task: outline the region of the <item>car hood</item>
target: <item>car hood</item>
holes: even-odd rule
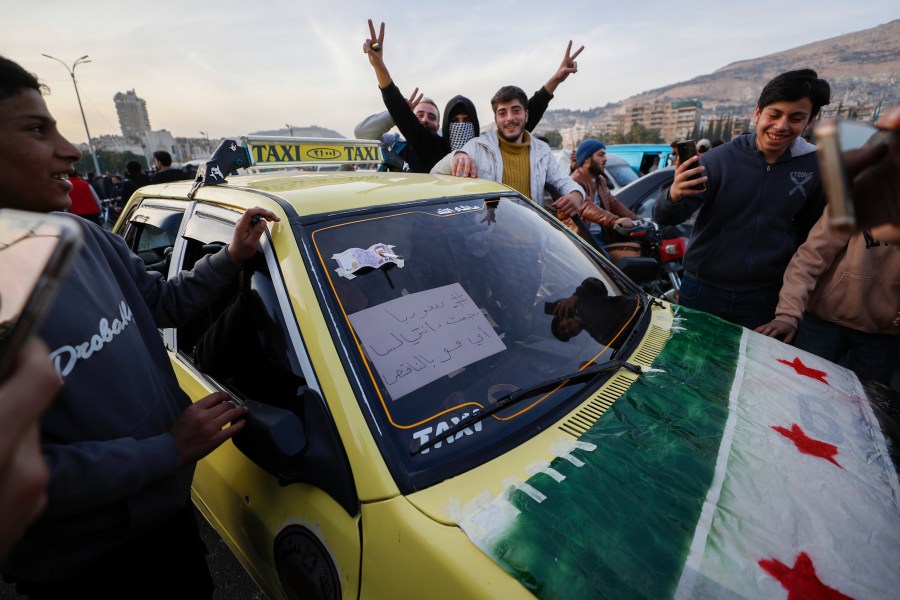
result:
[[[793,584],[793,573],[811,574],[816,583],[854,597],[889,597],[900,582],[895,562],[900,550],[900,486],[892,447],[898,431],[850,371],[792,347],[702,313],[682,309],[668,327],[657,318],[644,340],[663,334],[662,347],[651,368],[631,382],[612,381],[561,424],[481,468],[409,497],[412,503],[437,521],[456,523],[472,542],[524,585],[555,597],[594,597],[601,588],[609,597],[734,596],[768,598]],[[589,421],[575,430],[568,427],[581,420]]]

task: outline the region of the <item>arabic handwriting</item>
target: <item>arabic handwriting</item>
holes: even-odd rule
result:
[[[459,283],[419,292],[405,293],[400,297],[355,313],[349,316],[361,343],[391,398],[395,400],[449,373],[455,372],[481,359],[507,349],[481,311]]]

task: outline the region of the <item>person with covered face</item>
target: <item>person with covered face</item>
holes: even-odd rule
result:
[[[363,49],[375,71],[379,87],[390,119],[381,114],[370,117],[358,126],[355,133],[359,137],[376,139],[396,125],[415,156],[415,162],[407,160],[411,171],[428,173],[447,154],[462,147],[466,142],[480,134],[478,117],[473,103],[463,96],[456,96],[448,103],[444,113],[442,135],[437,134],[436,119],[423,122],[416,110],[422,103],[415,103],[415,98],[406,99],[393,81],[384,61],[384,22],[377,33],[371,18],[369,23],[370,37],[363,43]],[[526,102],[530,116],[525,128],[529,132],[534,130],[547,108],[557,87],[571,74],[577,72],[576,58],[584,50],[583,46],[573,53],[570,40],[563,59],[555,74]]]

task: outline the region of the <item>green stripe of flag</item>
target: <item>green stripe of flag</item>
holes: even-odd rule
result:
[[[562,483],[542,472],[525,482],[547,498],[537,503],[533,494],[512,490],[508,501],[521,513],[495,535],[473,540],[513,576],[541,598],[655,598],[673,596],[714,471],[722,433],[728,415],[728,400],[737,360],[742,329],[700,312],[681,309],[670,338],[654,364],[654,371],[639,378],[596,425],[578,441],[597,445],[594,451],[573,453],[587,465],[578,467],[561,457],[550,466],[566,478]]]

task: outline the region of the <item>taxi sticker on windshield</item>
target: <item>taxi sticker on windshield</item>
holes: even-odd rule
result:
[[[365,268],[377,269],[385,265],[391,264],[400,268],[404,267],[404,258],[393,251],[394,246],[381,243],[376,243],[367,249],[355,248],[348,249],[331,257],[338,262],[337,274],[348,279],[355,279],[356,273]]]
[[[367,357],[375,368],[392,399],[396,400],[440,378],[489,356],[506,350],[506,346],[472,299],[458,282],[445,286],[406,295],[349,315],[350,320],[361,342]]]

